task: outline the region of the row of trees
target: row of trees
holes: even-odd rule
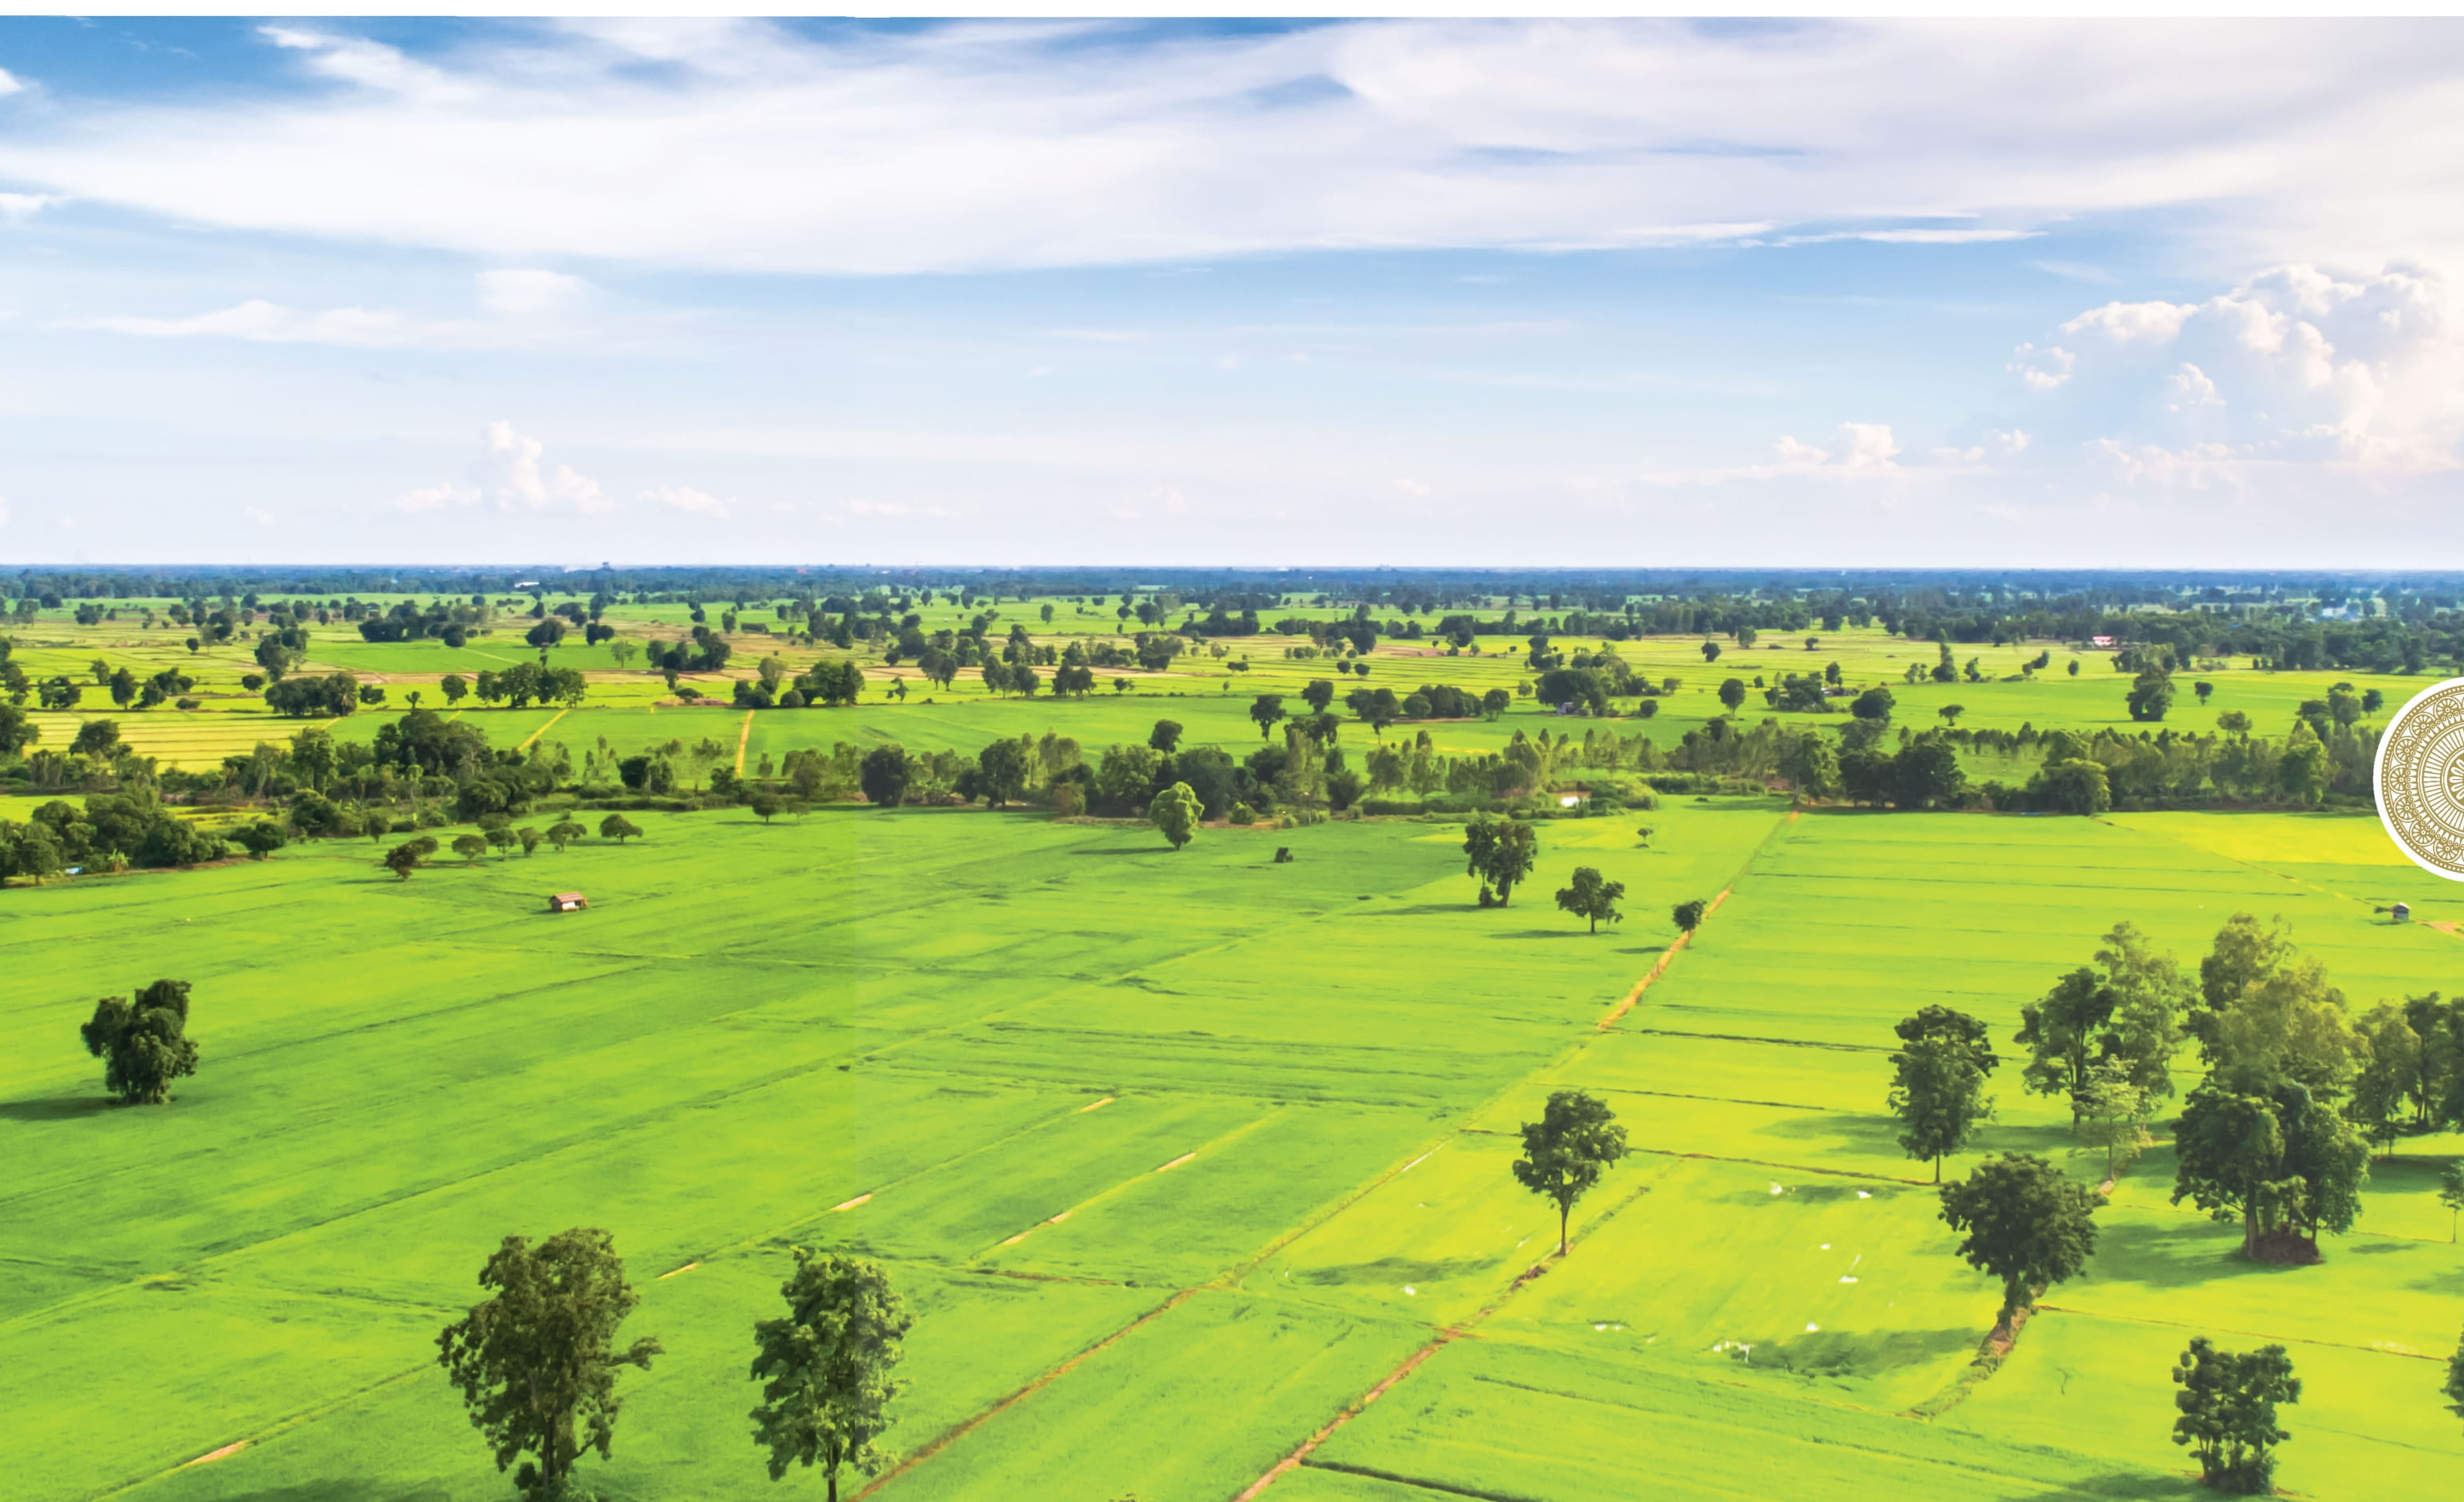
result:
[[[647,1370],[666,1348],[652,1336],[619,1345],[619,1328],[640,1304],[607,1231],[577,1226],[534,1245],[521,1235],[507,1236],[482,1268],[478,1282],[490,1294],[437,1336],[438,1361],[462,1397],[471,1424],[485,1437],[499,1471],[510,1470],[528,1502],[564,1502],[586,1495],[574,1485],[574,1467],[588,1452],[609,1457],[623,1403],[616,1381],[624,1367]],[[764,1384],[749,1416],[771,1480],[781,1480],[794,1468],[820,1468],[830,1502],[836,1502],[842,1471],[876,1474],[890,1458],[879,1444],[890,1425],[889,1406],[905,1385],[892,1376],[913,1320],[882,1267],[865,1258],[798,1246],[793,1271],[781,1288],[782,1314],[754,1322],[750,1379]]]

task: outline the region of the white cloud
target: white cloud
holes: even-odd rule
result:
[[[1780,237],[1775,243],[1786,246],[1859,241],[1888,244],[1929,245],[1960,245],[1999,242],[2036,237],[2044,232],[2035,230],[1952,229],[1905,228],[1902,229],[1836,232]]]
[[[1875,472],[1897,470],[1896,459],[1901,451],[1888,425],[1850,421],[1841,423],[1832,444],[1826,448],[1805,443],[1791,436],[1783,436],[1775,446],[1783,465],[1800,467],[1835,466],[1845,471]]]
[[[2005,369],[2018,375],[2026,387],[2033,392],[2047,392],[2058,387],[2070,379],[2076,361],[2071,352],[2059,346],[2038,349],[2034,343],[2021,343],[2014,351],[2014,358]]]
[[[2172,412],[2185,412],[2203,408],[2221,408],[2224,403],[2214,383],[2197,365],[2185,362],[2167,382],[2166,389],[2166,409]]]
[[[542,468],[543,446],[536,439],[517,433],[507,421],[490,422],[482,433],[482,454],[463,479],[409,491],[395,503],[400,510],[416,513],[451,507],[491,506],[503,513],[567,511],[599,515],[615,509],[597,483],[560,463],[552,471]]]
[[[117,333],[146,338],[225,338],[267,343],[314,343],[363,348],[500,348],[571,340],[585,336],[590,329],[571,316],[588,304],[593,289],[579,276],[536,270],[493,270],[476,275],[475,295],[487,318],[424,318],[397,310],[349,306],[309,311],[255,298],[226,308],[183,317],[112,316],[57,320],[55,327]]]
[[[534,320],[559,317],[575,309],[590,296],[589,283],[577,276],[543,270],[501,269],[480,273],[476,279],[482,305],[499,317],[516,320]]]
[[[2005,462],[2014,459],[2028,449],[2032,441],[2030,433],[2017,430],[1989,430],[1983,435],[1981,442],[1965,447],[1937,448],[1930,455],[1938,465],[1975,465]]]
[[[645,491],[639,497],[645,503],[670,508],[683,513],[719,519],[732,515],[736,507],[734,499],[723,499],[697,489],[682,486]]]
[[[242,508],[244,517],[259,526],[272,526],[276,519],[272,512],[260,506],[250,505]]]
[[[2114,447],[2097,450],[2098,461],[2136,478],[2211,471],[2220,463],[2338,464],[2365,472],[2419,473],[2455,468],[2464,437],[2464,329],[2455,289],[2435,272],[2397,267],[2362,275],[2336,275],[2306,264],[2276,269],[2202,302],[2108,302],[2062,325],[2078,345],[2074,381],[2060,393],[2061,410]]]
[[[1941,245],[2022,237],[2080,215],[2185,210],[2202,225],[2198,245],[2220,264],[2463,257],[2464,59],[2408,22],[1815,22],[1750,29],[1606,20],[1356,22],[1255,34],[1164,37],[1106,24],[965,24],[807,36],[762,22],[617,23],[481,33],[425,57],[327,27],[267,26],[265,40],[328,87],[294,97],[99,104],[56,120],[16,122],[0,147],[0,174],[20,184],[208,226],[442,248],[512,263],[585,257],[757,272],[885,273],[1187,260],[1276,251],[1343,248],[1649,246],[1776,234]]]
[[[27,86],[25,82],[7,70],[0,68],[0,99],[22,92]]]
[[[59,201],[55,195],[13,192],[0,192],[0,217],[12,222],[21,221]]]

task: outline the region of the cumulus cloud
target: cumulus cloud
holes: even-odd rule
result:
[[[2060,363],[2061,381],[2034,380],[2045,354],[2023,344],[2013,364],[2034,391],[2057,395],[2056,416],[2095,429],[2092,457],[2134,479],[2211,469],[2218,465],[2331,463],[2376,474],[2418,473],[2454,468],[2464,432],[2464,320],[2458,320],[2455,290],[2436,272],[2401,266],[2367,274],[2338,274],[2307,264],[2279,267],[2200,302],[2111,302],[2082,313],[2061,326],[2074,350]]]
[[[1963,447],[1947,447],[1934,450],[1931,456],[1935,463],[1947,465],[1976,465],[2013,461],[2028,450],[2032,441],[2029,432],[2015,430],[1988,430],[1978,443]]]
[[[1835,466],[1847,471],[1878,472],[1895,469],[1900,448],[1888,425],[1850,421],[1841,423],[1831,445],[1818,446],[1802,442],[1792,436],[1783,436],[1775,446],[1783,465],[1796,467]]]
[[[2005,368],[2020,377],[2023,385],[2031,391],[2045,392],[2058,387],[2070,379],[2076,361],[2071,352],[2057,345],[2040,349],[2032,343],[2021,343],[2014,351],[2013,361]]]
[[[0,145],[0,173],[19,184],[201,225],[442,248],[506,261],[594,256],[720,270],[869,274],[1163,261],[1330,248],[1652,246],[1776,235],[1943,247],[2024,236],[2078,215],[2192,210],[2218,258],[2237,264],[2464,254],[2464,115],[2452,108],[2464,65],[2439,24],[2099,21],[1809,22],[1748,29],[1667,21],[1367,21],[1244,34],[1162,35],[1128,25],[973,23],[809,35],[762,22],[623,23],[477,31],[419,55],[327,26],[267,26],[260,34],[321,88],[291,96],[99,103],[59,119],[16,122]]]
[[[396,503],[400,510],[416,513],[450,508],[490,506],[501,513],[539,513],[563,511],[598,515],[614,509],[597,483],[561,463],[550,470],[542,466],[543,445],[538,440],[517,432],[508,421],[488,423],[482,433],[482,453],[463,478],[407,492]]]

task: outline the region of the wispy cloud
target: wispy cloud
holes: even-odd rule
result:
[[[425,318],[399,310],[348,306],[317,310],[297,309],[257,298],[199,314],[175,317],[119,315],[55,320],[53,326],[163,339],[222,338],[271,343],[316,343],[365,348],[501,348],[571,338],[582,331],[575,320],[591,296],[588,283],[571,276],[538,270],[493,270],[476,276],[476,292],[483,317]]]
[[[1773,34],[1668,22],[1363,22],[1241,35],[1172,35],[1097,25],[970,24],[810,36],[760,22],[634,23],[567,27],[561,44],[505,31],[420,55],[329,24],[267,26],[262,34],[319,86],[288,96],[164,105],[121,101],[16,123],[0,146],[0,173],[32,188],[209,226],[441,248],[511,262],[599,258],[728,270],[864,274],[1183,261],[1279,251],[1430,247],[1646,247],[1756,237],[1948,247],[2023,238],[2078,215],[2197,209],[2211,253],[2255,262],[2464,252],[2464,118],[2450,106],[2464,65],[2421,24],[2122,22],[1812,23]]]

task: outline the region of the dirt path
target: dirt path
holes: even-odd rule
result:
[[[1416,1351],[1368,1391],[1238,1494],[1234,1502],[1253,1502],[1279,1479],[1301,1466],[1322,1444],[1445,1346],[1467,1336],[1507,1303],[1525,1286],[1547,1272],[1561,1255],[1554,1250],[1515,1278],[1502,1294],[1466,1319],[1440,1331],[1436,1337]],[[1595,1031],[1605,1032],[1623,1016],[1686,946],[1694,932],[1688,932],[1670,944],[1640,982],[1596,1025]],[[1730,880],[1705,907],[1703,921],[1707,922],[1774,838],[1799,817],[1793,809],[1752,850]],[[1646,1182],[1595,1220],[1584,1231],[1587,1237],[1652,1190]],[[1589,1046],[1588,1042],[1527,1076],[1527,1080],[1564,1067]],[[1704,1155],[1666,1154],[1673,1160]]]
[[[739,738],[735,762],[735,772],[739,779],[744,774],[744,765],[750,732],[754,721],[754,711],[748,710],[745,714],[739,733]]]
[[[560,711],[523,740],[517,749],[526,751],[571,711],[569,707]]]

